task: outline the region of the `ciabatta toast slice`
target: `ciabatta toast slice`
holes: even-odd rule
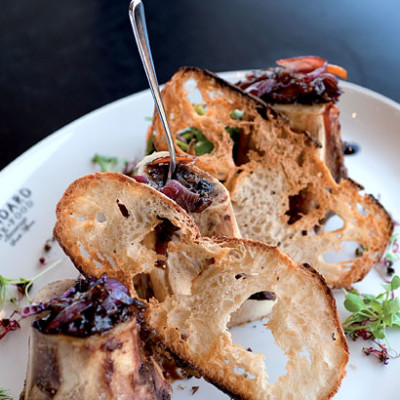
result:
[[[169,246],[175,241],[192,240],[199,237],[200,233],[193,219],[174,201],[150,185],[155,182],[141,183],[132,178],[116,173],[100,173],[82,177],[71,184],[57,206],[57,222],[53,233],[63,249],[77,267],[84,275],[98,277],[106,271],[110,277],[118,279],[128,287],[131,295],[139,295],[145,298],[153,294],[161,300],[175,290],[181,290],[179,283],[174,287],[171,282],[176,281],[175,269],[170,269],[167,255]],[[212,188],[208,193],[211,202],[204,211],[191,213],[202,228],[203,233],[228,233],[232,236],[239,234],[227,191],[216,179],[195,167],[177,167],[187,180],[195,174]],[[232,318],[232,325],[260,318],[268,313],[271,307],[269,301],[252,302],[251,312],[246,309],[239,312]],[[139,165],[138,174],[146,173],[146,163]],[[192,279],[199,271],[187,270],[188,279]],[[166,165],[161,163],[161,171],[166,171]],[[146,175],[136,175],[139,179]]]
[[[137,295],[135,283],[146,274],[150,275],[154,291],[160,294],[150,299],[145,316],[147,322],[161,344],[199,374],[236,398],[247,399],[305,398],[328,399],[336,392],[344,375],[348,356],[346,341],[338,318],[333,297],[322,277],[310,267],[297,265],[275,247],[258,242],[237,238],[214,239],[198,238],[198,232],[185,212],[176,208],[176,204],[155,189],[118,174],[106,173],[82,177],[69,187],[57,208],[56,238],[83,274],[96,276],[106,273],[130,284],[132,294]],[[274,294],[275,301],[268,325],[277,343],[289,357],[286,367],[287,371],[276,383],[269,382],[263,365],[264,355],[248,352],[241,346],[233,345],[226,328],[231,316],[251,295],[264,291]],[[157,265],[158,254],[150,237],[160,222],[159,216],[177,227],[167,244],[163,267]],[[81,244],[86,249],[86,256],[79,253]],[[237,368],[245,370],[244,374],[237,373]]]
[[[211,73],[194,67],[187,67],[179,70],[165,86],[163,96],[172,131],[176,139],[185,128],[197,129],[203,134],[196,137],[204,142],[204,137],[212,144],[210,153],[199,156],[198,165],[226,183],[242,236],[263,241],[268,244],[281,246],[298,263],[309,263],[326,277],[328,284],[335,287],[346,287],[361,279],[381,257],[389,241],[393,227],[391,217],[375,198],[361,192],[361,187],[348,178],[337,183],[318,153],[320,146],[307,132],[295,132],[286,118],[274,111],[259,99],[247,94]],[[344,260],[327,262],[327,254],[338,252],[348,241],[365,250],[349,256]],[[166,149],[159,121],[155,114],[153,125],[153,138],[157,150]],[[199,114],[190,99],[190,89],[202,98],[203,107],[206,112]],[[326,219],[334,216],[341,220],[343,225],[329,232],[325,227]],[[177,145],[177,151],[182,154],[183,150]]]
[[[175,267],[184,270],[193,265],[198,266],[200,272],[185,293],[180,293],[167,297],[163,303],[151,299],[146,318],[150,326],[158,332],[165,346],[196,369],[207,379],[235,398],[253,400],[260,399],[328,399],[336,392],[344,375],[348,356],[347,343],[337,316],[334,298],[321,276],[309,266],[298,266],[276,248],[252,240],[224,238],[217,240],[202,240],[191,243],[181,243],[179,250],[180,261]],[[273,383],[269,381],[264,365],[264,355],[248,351],[239,345],[233,344],[227,326],[231,315],[252,293],[268,290],[276,295],[276,301],[267,325],[274,337],[276,343],[287,355],[286,373]],[[175,252],[171,249],[170,257]]]
[[[136,294],[133,278],[140,273],[149,273],[155,270],[155,265],[159,265],[161,271],[166,259],[166,252],[169,241],[183,239],[192,240],[200,236],[198,229],[192,218],[172,200],[152,188],[133,179],[118,173],[97,173],[77,179],[69,186],[57,206],[56,212],[57,220],[54,230],[54,235],[65,252],[84,275],[98,277],[105,272],[110,276],[119,280],[129,289],[131,296]]]

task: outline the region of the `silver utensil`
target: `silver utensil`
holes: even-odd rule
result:
[[[129,7],[129,13],[132,27],[138,49],[150,87],[151,92],[167,138],[167,143],[170,156],[169,168],[167,182],[171,180],[176,167],[176,154],[173,140],[167,117],[161,96],[152,58],[147,31],[144,11],[144,7],[141,0],[132,0]]]

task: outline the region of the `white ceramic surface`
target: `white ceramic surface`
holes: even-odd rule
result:
[[[128,159],[140,159],[144,152],[146,131],[149,123],[144,117],[152,115],[153,105],[150,92],[146,91],[122,99],[93,112],[66,126],[33,147],[0,172],[0,274],[9,277],[31,277],[41,270],[39,259],[43,254],[43,243],[51,236],[55,218],[55,207],[64,190],[75,178],[97,170],[90,160],[95,153],[117,156]],[[344,93],[339,104],[341,112],[342,136],[346,140],[360,144],[361,150],[357,155],[346,157],[346,163],[351,177],[365,186],[366,191],[378,197],[395,219],[400,219],[399,201],[400,195],[400,185],[398,177],[400,172],[400,105],[371,91],[349,83],[342,83]],[[350,360],[345,378],[335,400],[354,399],[400,399],[400,359],[391,360],[387,367],[363,355],[361,351],[364,342],[350,343]],[[11,389],[11,393],[17,399],[23,385],[27,359],[27,323],[23,323],[20,330],[10,334],[0,341],[0,386]],[[259,322],[232,330],[233,340],[256,351],[264,352],[267,356],[266,366],[272,380],[276,380],[284,371],[284,355],[274,344],[272,334]],[[198,399],[225,399],[229,398],[211,385],[195,378],[174,384],[174,399],[192,399],[192,386],[201,386],[194,396]],[[34,290],[53,280],[76,277],[77,273],[69,260],[65,259],[61,266],[51,272],[35,284]],[[355,286],[362,291],[376,293],[380,291],[381,279],[376,271],[372,271],[362,283]],[[344,319],[347,313],[343,308],[343,296],[341,292],[335,292],[340,318]],[[400,332],[390,332],[389,337],[393,347],[400,350]],[[63,255],[56,245],[46,257],[47,261],[55,260]],[[222,74],[227,79],[235,81],[242,73],[232,72]]]

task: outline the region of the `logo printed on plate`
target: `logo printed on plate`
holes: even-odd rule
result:
[[[28,210],[32,208],[34,204],[32,197],[32,191],[28,188],[21,188],[18,192],[13,195],[7,202],[0,207],[0,242],[8,243],[13,247],[31,227],[35,222],[34,220],[30,220],[27,215]]]

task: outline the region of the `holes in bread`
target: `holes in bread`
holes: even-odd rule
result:
[[[90,258],[90,254],[89,253],[86,249],[83,244],[80,244],[79,248],[81,255],[85,258]]]
[[[100,223],[102,223],[106,222],[107,219],[104,213],[102,212],[98,212],[96,216],[96,220]]]
[[[205,103],[202,95],[200,91],[197,86],[197,82],[194,78],[190,78],[184,83],[184,87],[186,91],[186,94],[188,99],[192,105],[194,110],[197,114],[197,115],[202,116],[206,114],[208,110],[207,104]]]
[[[266,355],[264,362],[269,382],[273,383],[277,381],[279,377],[286,374],[286,365],[288,358],[280,347],[276,344],[273,336],[270,330],[267,328],[268,318],[264,318],[263,320],[247,323],[246,325],[236,326],[230,329],[230,333],[232,338],[232,342],[243,347],[254,353],[260,353]],[[247,372],[235,366],[234,372],[239,375],[243,375]],[[252,379],[251,374],[248,374],[247,378]],[[253,334],[249,335],[249,327],[252,333]]]
[[[325,232],[334,232],[338,231],[343,228],[344,224],[344,220],[332,211],[328,211],[326,215],[329,215],[326,220],[324,227]]]
[[[157,216],[157,218],[161,221],[155,228],[155,249],[156,253],[162,255],[167,256],[167,252],[168,244],[172,239],[174,233],[180,230],[179,228],[172,224],[170,220]]]
[[[252,159],[256,157],[257,155],[261,157],[265,155],[265,151],[258,149],[254,140],[254,136],[251,132],[252,126],[250,124],[249,128],[250,132],[245,132],[244,128],[230,126],[226,126],[225,129],[230,135],[231,139],[233,143],[232,152],[233,160],[236,166],[240,166],[247,163]]]
[[[104,267],[102,263],[95,259],[93,259],[94,264],[95,264],[98,269],[103,269]]]
[[[117,198],[116,202],[121,214],[122,214],[123,217],[128,218],[130,215],[128,210],[126,206],[118,199]]]
[[[296,158],[296,163],[297,163],[299,167],[303,167],[305,160],[306,154],[305,156],[305,151],[303,150]]]
[[[212,99],[220,97],[226,97],[224,93],[220,90],[210,90],[212,91],[207,91],[208,96]],[[224,99],[226,100],[230,103],[232,103],[234,102],[230,99],[228,98]]]
[[[154,297],[154,293],[152,288],[150,274],[146,273],[141,273],[136,275],[133,279],[134,288],[138,296],[143,300],[148,300],[153,297]]]
[[[110,256],[106,254],[107,255],[104,255],[105,258],[114,270],[117,271],[117,266],[113,258]]]
[[[364,207],[359,203],[356,204],[357,209],[363,216],[367,216],[367,213]]]
[[[296,195],[289,196],[289,210],[284,214],[290,217],[287,222],[289,225],[293,224],[299,220],[305,215],[314,210],[320,207],[318,203],[315,199],[311,186],[310,185],[300,190]]]
[[[248,379],[255,379],[255,376],[250,373],[242,368],[241,368],[236,365],[234,367],[234,373],[237,375],[242,375]]]
[[[196,104],[201,103],[203,102],[203,98],[200,91],[197,87],[197,82],[194,78],[190,78],[184,83],[184,87],[186,91],[187,95],[187,97],[192,104]]]
[[[360,243],[353,241],[342,241],[341,244],[341,248],[337,250],[331,250],[323,254],[323,260],[328,263],[334,264],[342,262],[345,262],[353,260],[358,257],[357,251],[360,247]]]

